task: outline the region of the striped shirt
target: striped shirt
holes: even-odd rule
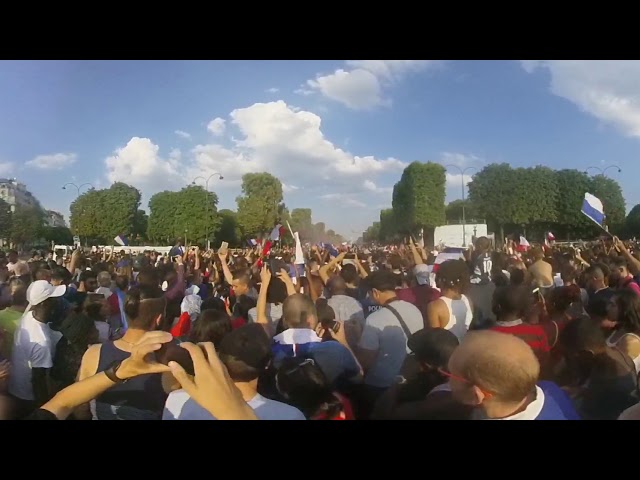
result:
[[[491,330],[516,336],[526,342],[532,349],[537,356],[547,354],[550,350],[546,332],[541,325],[528,324],[523,322],[521,319],[509,322],[496,322],[496,325],[491,328]]]

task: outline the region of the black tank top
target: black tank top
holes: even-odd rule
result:
[[[99,420],[160,420],[167,396],[162,387],[161,374],[148,374],[132,378],[125,383],[117,384],[96,398],[96,415]],[[115,346],[113,340],[102,344],[100,351],[100,355],[97,372],[101,372],[107,369],[113,362],[123,360],[129,357],[131,353],[119,349]]]

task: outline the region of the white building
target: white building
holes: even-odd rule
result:
[[[52,227],[67,227],[64,217],[61,213],[51,210],[47,210],[46,213],[46,219],[45,219],[47,226]]]
[[[39,202],[31,192],[27,190],[26,185],[14,179],[0,178],[0,198],[9,204],[12,212],[15,211],[16,206],[34,207],[41,208],[41,206]]]

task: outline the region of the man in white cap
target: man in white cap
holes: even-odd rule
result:
[[[64,295],[66,291],[66,286],[62,285],[55,287],[45,280],[39,280],[32,283],[28,288],[26,293],[29,304],[21,320],[20,325],[14,336],[14,344],[11,361],[11,369],[9,383],[9,392],[17,401],[18,407],[17,412],[19,417],[24,416],[50,399],[50,394],[48,372],[52,368],[56,342],[60,338],[57,332],[52,331],[48,325],[49,319],[55,311],[57,303],[56,299]]]

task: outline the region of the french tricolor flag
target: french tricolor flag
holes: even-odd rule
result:
[[[600,199],[591,194],[587,192],[584,198],[581,212],[591,220],[597,224],[602,228],[604,228],[604,222],[606,217],[604,213],[604,208],[602,203]]]
[[[123,246],[128,246],[128,242],[127,238],[123,235],[119,235],[115,237],[114,240],[118,245]]]

